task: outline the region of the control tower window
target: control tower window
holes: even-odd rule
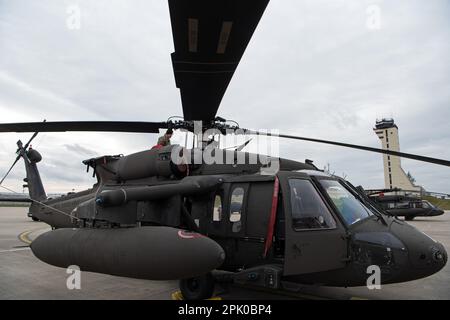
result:
[[[335,228],[336,224],[329,210],[315,188],[309,180],[297,179],[289,179],[290,190],[290,194],[292,217],[292,223],[295,230],[316,229],[324,229]]]

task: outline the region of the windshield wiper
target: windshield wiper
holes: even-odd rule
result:
[[[366,206],[368,206],[372,208],[371,213],[375,214],[387,227],[388,223],[383,214],[377,210],[377,208],[373,206],[373,205],[369,199],[366,199],[366,195],[361,194],[361,192],[350,183],[344,180],[342,180],[345,185],[352,190],[353,190],[354,196],[359,200]]]

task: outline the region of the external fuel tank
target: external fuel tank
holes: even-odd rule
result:
[[[211,239],[203,235],[175,228],[160,226],[144,226],[144,227],[101,229],[88,228],[74,229],[69,228],[50,231],[41,235],[31,243],[31,248],[36,257],[49,264],[64,268],[73,265],[78,266],[81,271],[95,272],[119,276],[153,280],[170,280],[188,278],[205,274],[221,265],[225,258],[225,253],[221,246]]]

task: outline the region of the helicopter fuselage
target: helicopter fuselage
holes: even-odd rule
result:
[[[372,267],[380,268],[381,283],[392,283],[412,280],[428,276],[438,271],[446,264],[447,254],[443,246],[403,221],[388,216],[364,200],[358,190],[342,179],[325,174],[310,164],[280,159],[280,170],[274,175],[260,174],[261,165],[208,165],[186,168],[175,166],[168,157],[171,147],[161,150],[149,150],[126,157],[108,156],[88,160],[83,163],[94,168],[99,182],[90,190],[47,201],[33,215],[57,228],[79,228],[80,239],[94,239],[92,230],[111,230],[90,246],[110,258],[117,249],[108,244],[109,239],[114,239],[118,229],[128,229],[126,238],[134,248],[122,248],[124,252],[135,250],[136,243],[151,241],[133,237],[133,231],[143,227],[152,232],[163,227],[189,231],[213,240],[223,251],[212,254],[224,257],[217,269],[233,272],[237,281],[270,287],[279,288],[282,281],[333,286],[365,286]],[[55,243],[63,243],[67,236],[55,236],[32,249],[37,256],[52,264],[64,267],[70,257],[79,256],[85,270],[141,278],[157,278],[145,273],[134,273],[140,266],[139,259],[125,266],[111,267],[111,263],[100,264],[85,257],[83,249],[72,243],[63,256],[56,256]],[[175,257],[186,251],[185,244],[170,250],[174,263],[162,266],[159,272],[180,268],[179,262]],[[168,236],[157,250],[162,250],[185,236],[180,235],[175,241]],[[142,253],[142,263],[157,263]],[[82,231],[90,232],[89,236],[81,235]],[[194,249],[188,256],[198,253]]]

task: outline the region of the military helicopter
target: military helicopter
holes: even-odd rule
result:
[[[386,214],[377,208],[346,180],[322,172],[309,160],[302,162],[282,158],[260,157],[252,163],[252,153],[219,149],[207,131],[212,130],[225,134],[238,129],[248,135],[271,134],[241,128],[215,115],[226,89],[269,1],[208,0],[169,0],[169,5],[175,50],[172,56],[176,85],[180,89],[184,119],[159,122],[45,122],[0,124],[0,132],[36,132],[27,143],[18,142],[18,155],[13,165],[22,157],[25,164],[32,216],[51,225],[55,229],[37,237],[30,246],[33,252],[41,261],[63,268],[76,264],[81,270],[134,278],[158,280],[178,279],[184,299],[201,299],[210,297],[214,290],[213,269],[230,272],[234,281],[276,289],[282,288],[286,282],[332,286],[366,286],[368,266],[380,266],[382,283],[395,283],[427,277],[443,268],[448,260],[444,246],[408,224]],[[165,128],[194,131],[196,121],[202,121],[197,147],[185,149],[172,145],[127,155],[107,155],[83,161],[88,170],[92,169],[98,181],[91,189],[54,199],[48,199],[36,165],[43,157],[29,145],[39,132],[83,131],[107,131],[156,133]],[[448,166],[450,161],[332,141],[278,134],[282,138],[310,141],[387,154]],[[207,150],[213,155],[231,159],[231,163],[190,161]],[[277,170],[270,175],[265,171],[277,162]],[[173,161],[176,155],[183,161]]]
[[[421,198],[416,192],[395,188],[393,189],[365,190],[370,199],[374,201],[379,206],[388,213],[394,216],[403,216],[407,221],[411,221],[416,217],[426,217],[439,216],[444,214],[444,211],[426,200]]]

